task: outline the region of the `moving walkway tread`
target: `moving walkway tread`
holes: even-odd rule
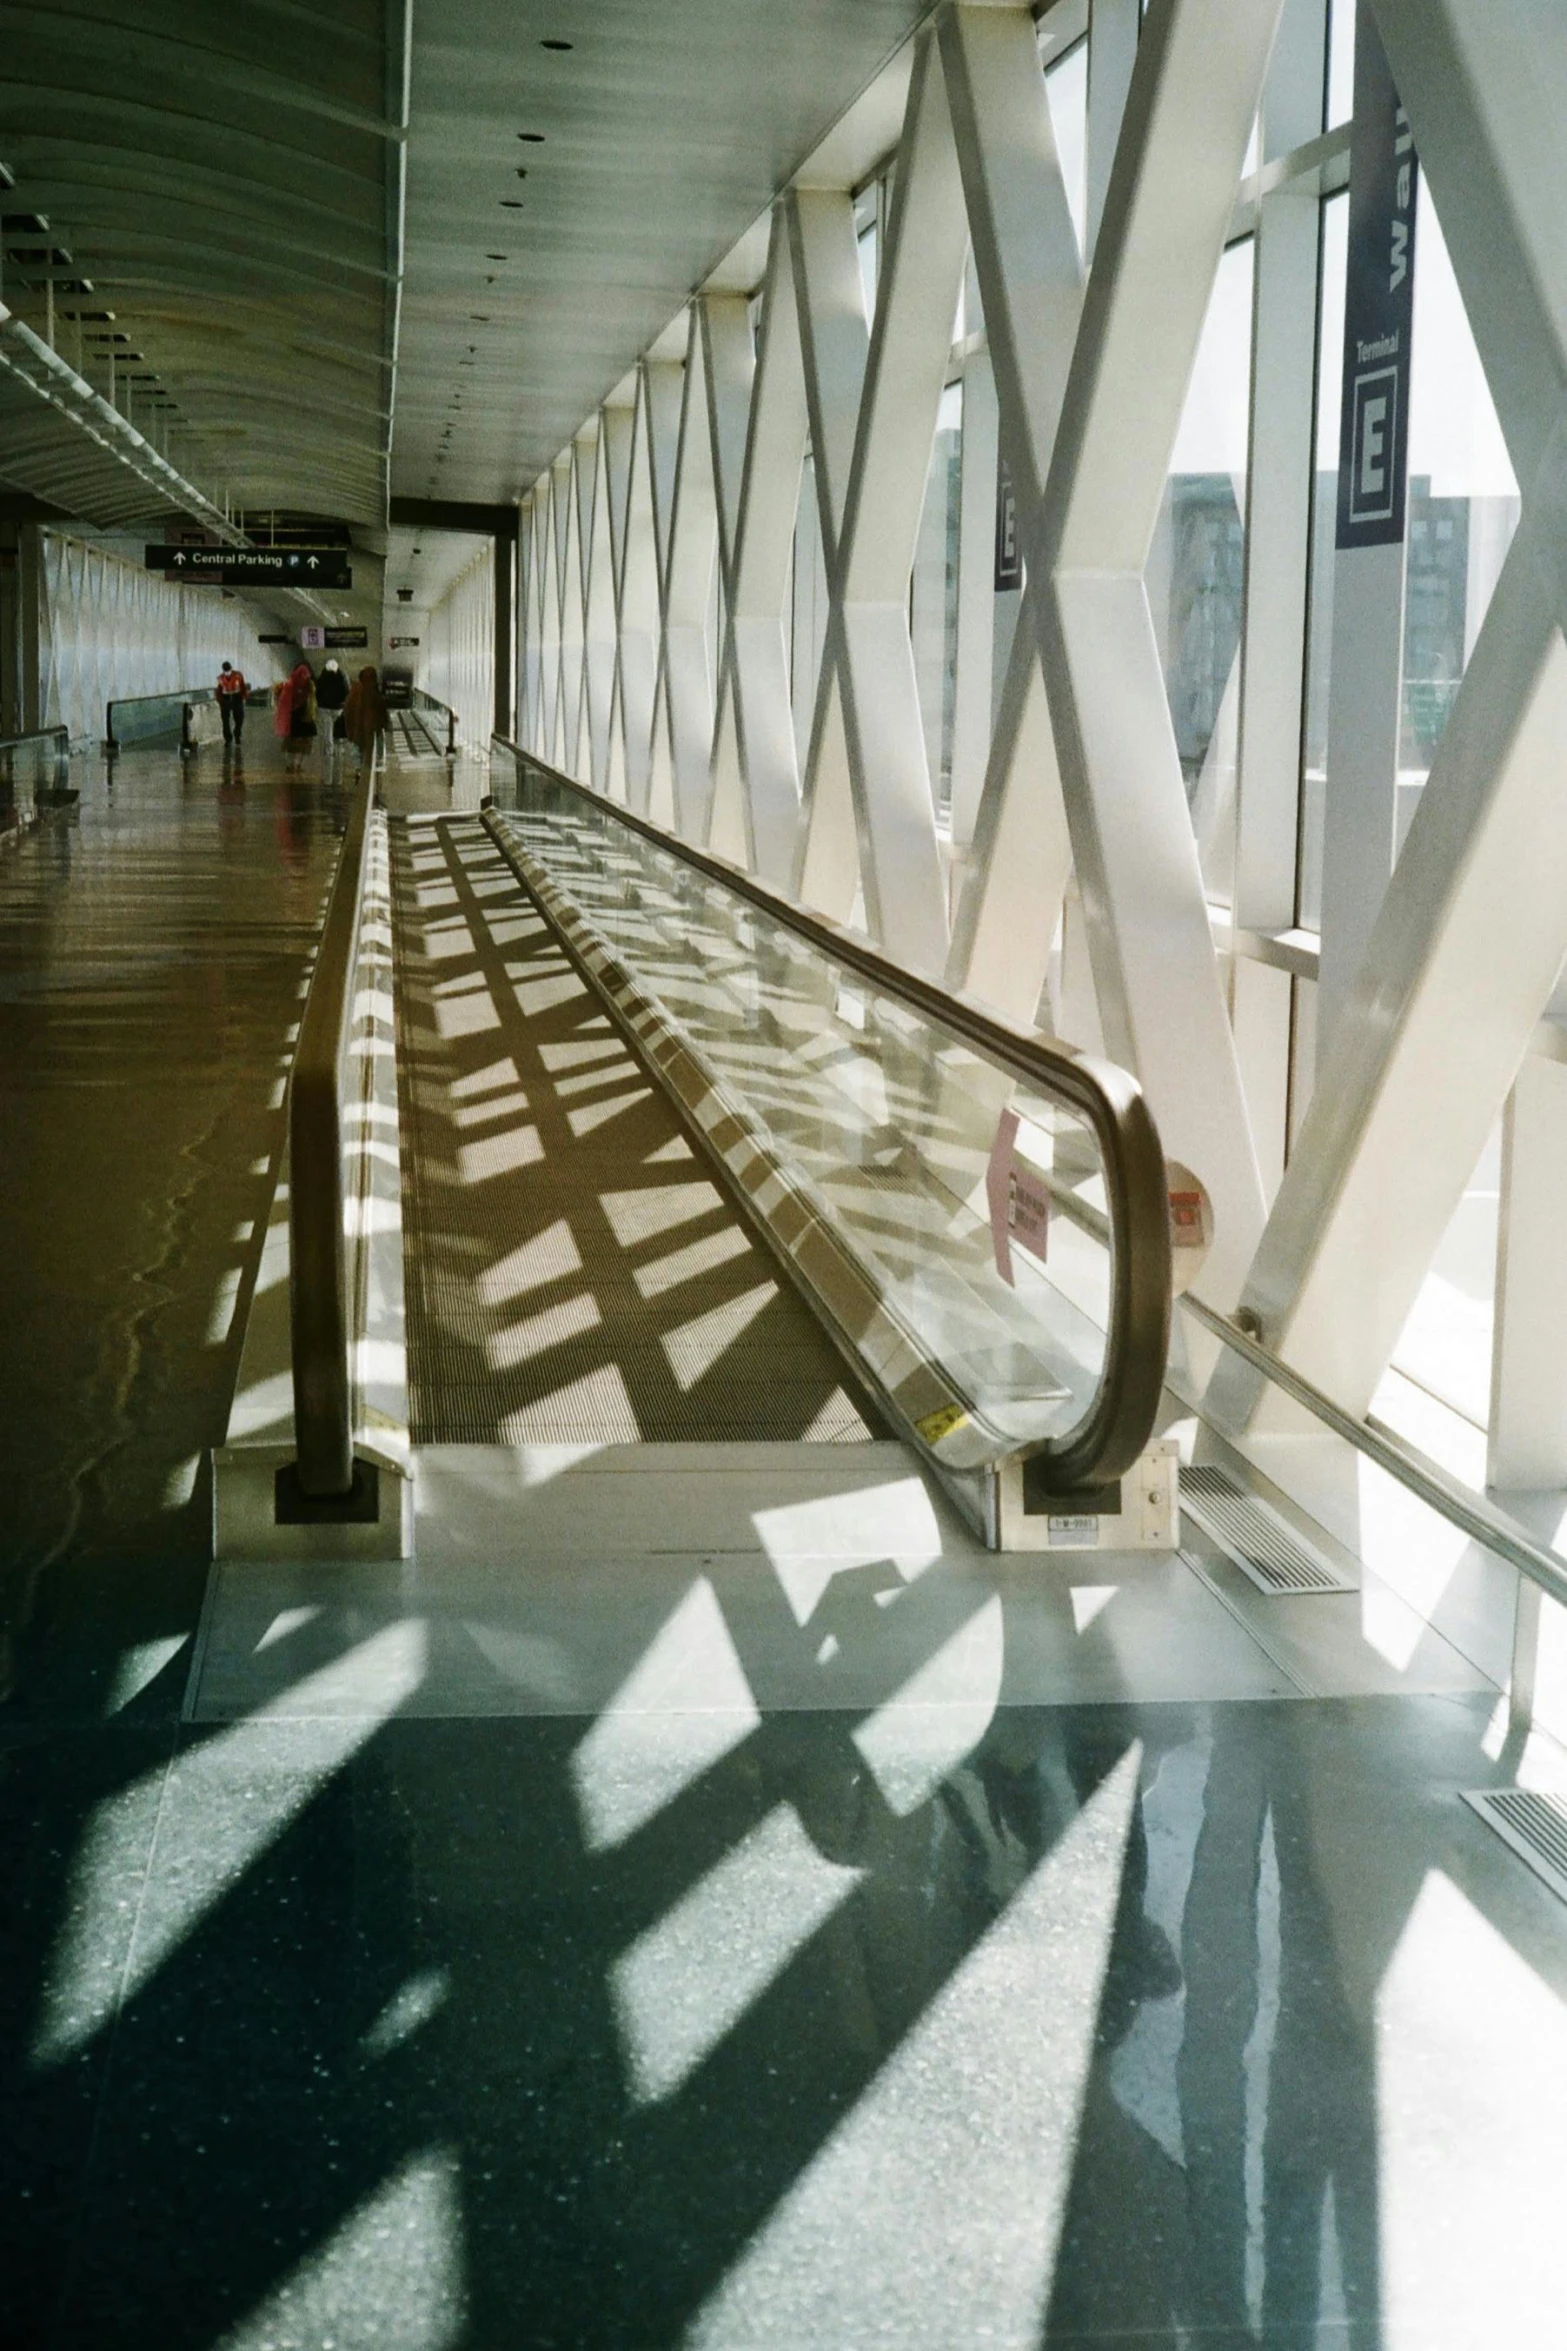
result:
[[[693,1146],[669,1100],[612,1023],[528,893],[477,821],[394,824],[392,854],[410,1395],[415,1442],[862,1441],[888,1434],[873,1402],[850,1389],[842,1361]]]

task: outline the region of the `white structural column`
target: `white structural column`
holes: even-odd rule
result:
[[[561,696],[559,545],[557,522],[557,473],[554,467],[540,481],[535,494],[539,520],[540,542],[539,569],[541,645],[542,649],[539,756],[558,763]]]
[[[1329,698],[1324,809],[1320,972],[1317,1013],[1318,1070],[1325,1064],[1337,1020],[1363,961],[1394,863],[1405,605],[1405,542],[1337,550],[1334,555]]]
[[[1567,254],[1559,229],[1567,213],[1567,51],[1545,0],[1377,0],[1378,21],[1435,200],[1524,498],[1523,514],[1357,977],[1345,1001],[1246,1293],[1272,1343],[1351,1411],[1365,1410],[1449,1217],[1518,1070],[1567,948],[1567,649],[1561,630],[1567,602]],[[1218,1382],[1215,1401],[1232,1414],[1251,1401],[1248,1385],[1232,1373]]]
[[[709,617],[717,551],[717,512],[705,374],[701,358],[699,310],[691,309],[664,581],[663,686],[676,830],[693,842],[706,835],[714,712],[713,678],[709,650]]]
[[[1038,515],[1082,310],[1082,267],[1052,127],[1032,16],[1026,8],[958,6],[942,20],[942,52],[999,408],[999,433],[1020,514]],[[969,989],[1019,1020],[1034,1021],[1072,856],[1040,663],[1035,582],[1014,635],[947,965],[948,984]]]
[[[585,631],[582,597],[581,546],[576,480],[577,447],[573,442],[555,462],[555,526],[560,617],[560,693],[555,760],[570,773],[577,770],[579,752]]]
[[[1261,1231],[1263,1202],[1144,577],[1186,392],[1276,28],[1280,0],[1152,0],[1143,29],[1040,521],[1020,516],[1029,563],[1048,591],[1031,600],[1040,622],[1048,693],[1105,1043],[1144,1083],[1169,1154],[1196,1170],[1213,1200],[1215,1239],[1201,1279],[1205,1294],[1221,1307],[1235,1300]]]
[[[601,427],[590,450],[586,440],[578,440],[578,460],[587,494],[584,534],[585,678],[588,778],[598,792],[608,791],[611,760],[611,726],[616,664],[616,608],[606,438]]]
[[[972,851],[992,732],[994,633],[994,564],[999,443],[994,377],[988,356],[975,353],[966,363],[962,384],[962,441],[957,600],[957,656],[953,725],[951,824],[954,851],[966,862]]]
[[[603,479],[607,492],[612,572],[614,656],[607,783],[605,787],[611,797],[624,801],[627,796],[623,689],[621,671],[621,643],[624,621],[629,506],[635,433],[635,377],[628,379],[629,396],[607,403],[601,415]]]
[[[851,196],[846,189],[792,189],[784,199],[790,239],[819,526],[830,599],[837,594],[838,548],[870,343]],[[804,783],[794,894],[839,920],[849,920],[859,882],[854,800],[840,684],[829,633],[821,668]]]
[[[1523,1063],[1509,1100],[1504,1124],[1488,1483],[1503,1489],[1560,1489],[1567,1486],[1567,1218],[1563,1211],[1563,1174],[1567,1167],[1567,1065],[1533,1056]]]
[[[619,691],[628,803],[642,814],[648,809],[661,625],[661,543],[656,496],[658,472],[654,456],[660,436],[678,421],[679,369],[657,361],[643,363],[638,371],[632,437],[620,598]]]
[[[700,296],[695,306],[700,333],[717,523],[717,554],[723,623],[705,834],[709,844],[738,863],[753,863],[742,792],[739,734],[732,690],[730,653],[735,562],[747,426],[755,374],[749,303],[745,295],[727,291]]]
[[[519,600],[518,623],[519,672],[518,683],[517,740],[537,752],[539,741],[539,705],[541,686],[541,662],[539,569],[540,511],[536,491],[522,500],[519,521]]]
[[[798,322],[785,217],[781,207],[774,212],[763,297],[760,343],[750,393],[738,503],[730,525],[725,484],[723,549],[727,621],[715,756],[715,799],[710,837],[714,846],[748,864],[774,888],[786,891],[792,883],[800,804],[785,617],[807,424]],[[749,354],[749,318],[742,322]]]
[[[949,111],[936,49],[927,38],[916,51],[836,560],[829,565],[830,607],[824,668],[836,668],[854,803],[867,928],[899,960],[939,975],[948,950],[945,890],[909,623],[909,584],[967,247],[967,232]]]
[[[1252,385],[1246,506],[1246,597],[1242,636],[1233,917],[1238,930],[1269,935],[1295,926],[1297,833],[1315,430],[1315,383],[1321,202],[1314,173],[1303,173],[1267,191],[1260,201],[1255,245]],[[1270,1197],[1282,1176],[1287,1128],[1293,983],[1288,973],[1243,955],[1232,966],[1232,1020],[1261,1172]],[[1316,136],[1321,123],[1325,0],[1286,0],[1263,100],[1263,160],[1295,151]]]

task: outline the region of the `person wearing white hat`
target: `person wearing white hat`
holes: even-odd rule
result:
[[[342,737],[341,714],[350,690],[347,678],[335,657],[328,657],[316,681],[316,701],[321,720],[321,738],[324,763],[329,771],[333,768]]]

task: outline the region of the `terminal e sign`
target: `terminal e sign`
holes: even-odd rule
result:
[[[144,549],[145,567],[174,581],[230,587],[261,586],[342,589],[352,588],[352,573],[343,548],[280,548],[198,547],[170,544],[149,544]]]

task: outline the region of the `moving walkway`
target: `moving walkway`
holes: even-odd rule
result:
[[[407,1545],[409,1467],[419,1446],[631,1448],[671,1442],[901,1444],[992,1549],[1168,1548],[1176,1544],[1174,1422],[1186,1428],[1183,1497],[1217,1583],[1236,1572],[1271,1597],[1353,1590],[1353,1533],[1276,1475],[1264,1448],[1207,1416],[1203,1370],[1227,1348],[1349,1463],[1367,1463],[1481,1548],[1482,1565],[1567,1600],[1567,1568],[1549,1545],[1375,1422],[1353,1422],[1248,1333],[1188,1292],[1172,1365],[1169,1182],[1147,1107],[1126,1075],[1020,1030],[892,965],[861,937],[775,898],[748,877],[565,778],[513,745],[495,744],[483,811],[387,823],[361,796],[351,821],[293,1072],[292,1285],[262,1284],[257,1299],[294,1298],[288,1412],[260,1354],[240,1392],[272,1400],[231,1429],[230,1465],[249,1447],[250,1499],[226,1518],[219,1474],[219,1549]],[[363,1472],[384,1476],[398,1508],[365,1500]]]

